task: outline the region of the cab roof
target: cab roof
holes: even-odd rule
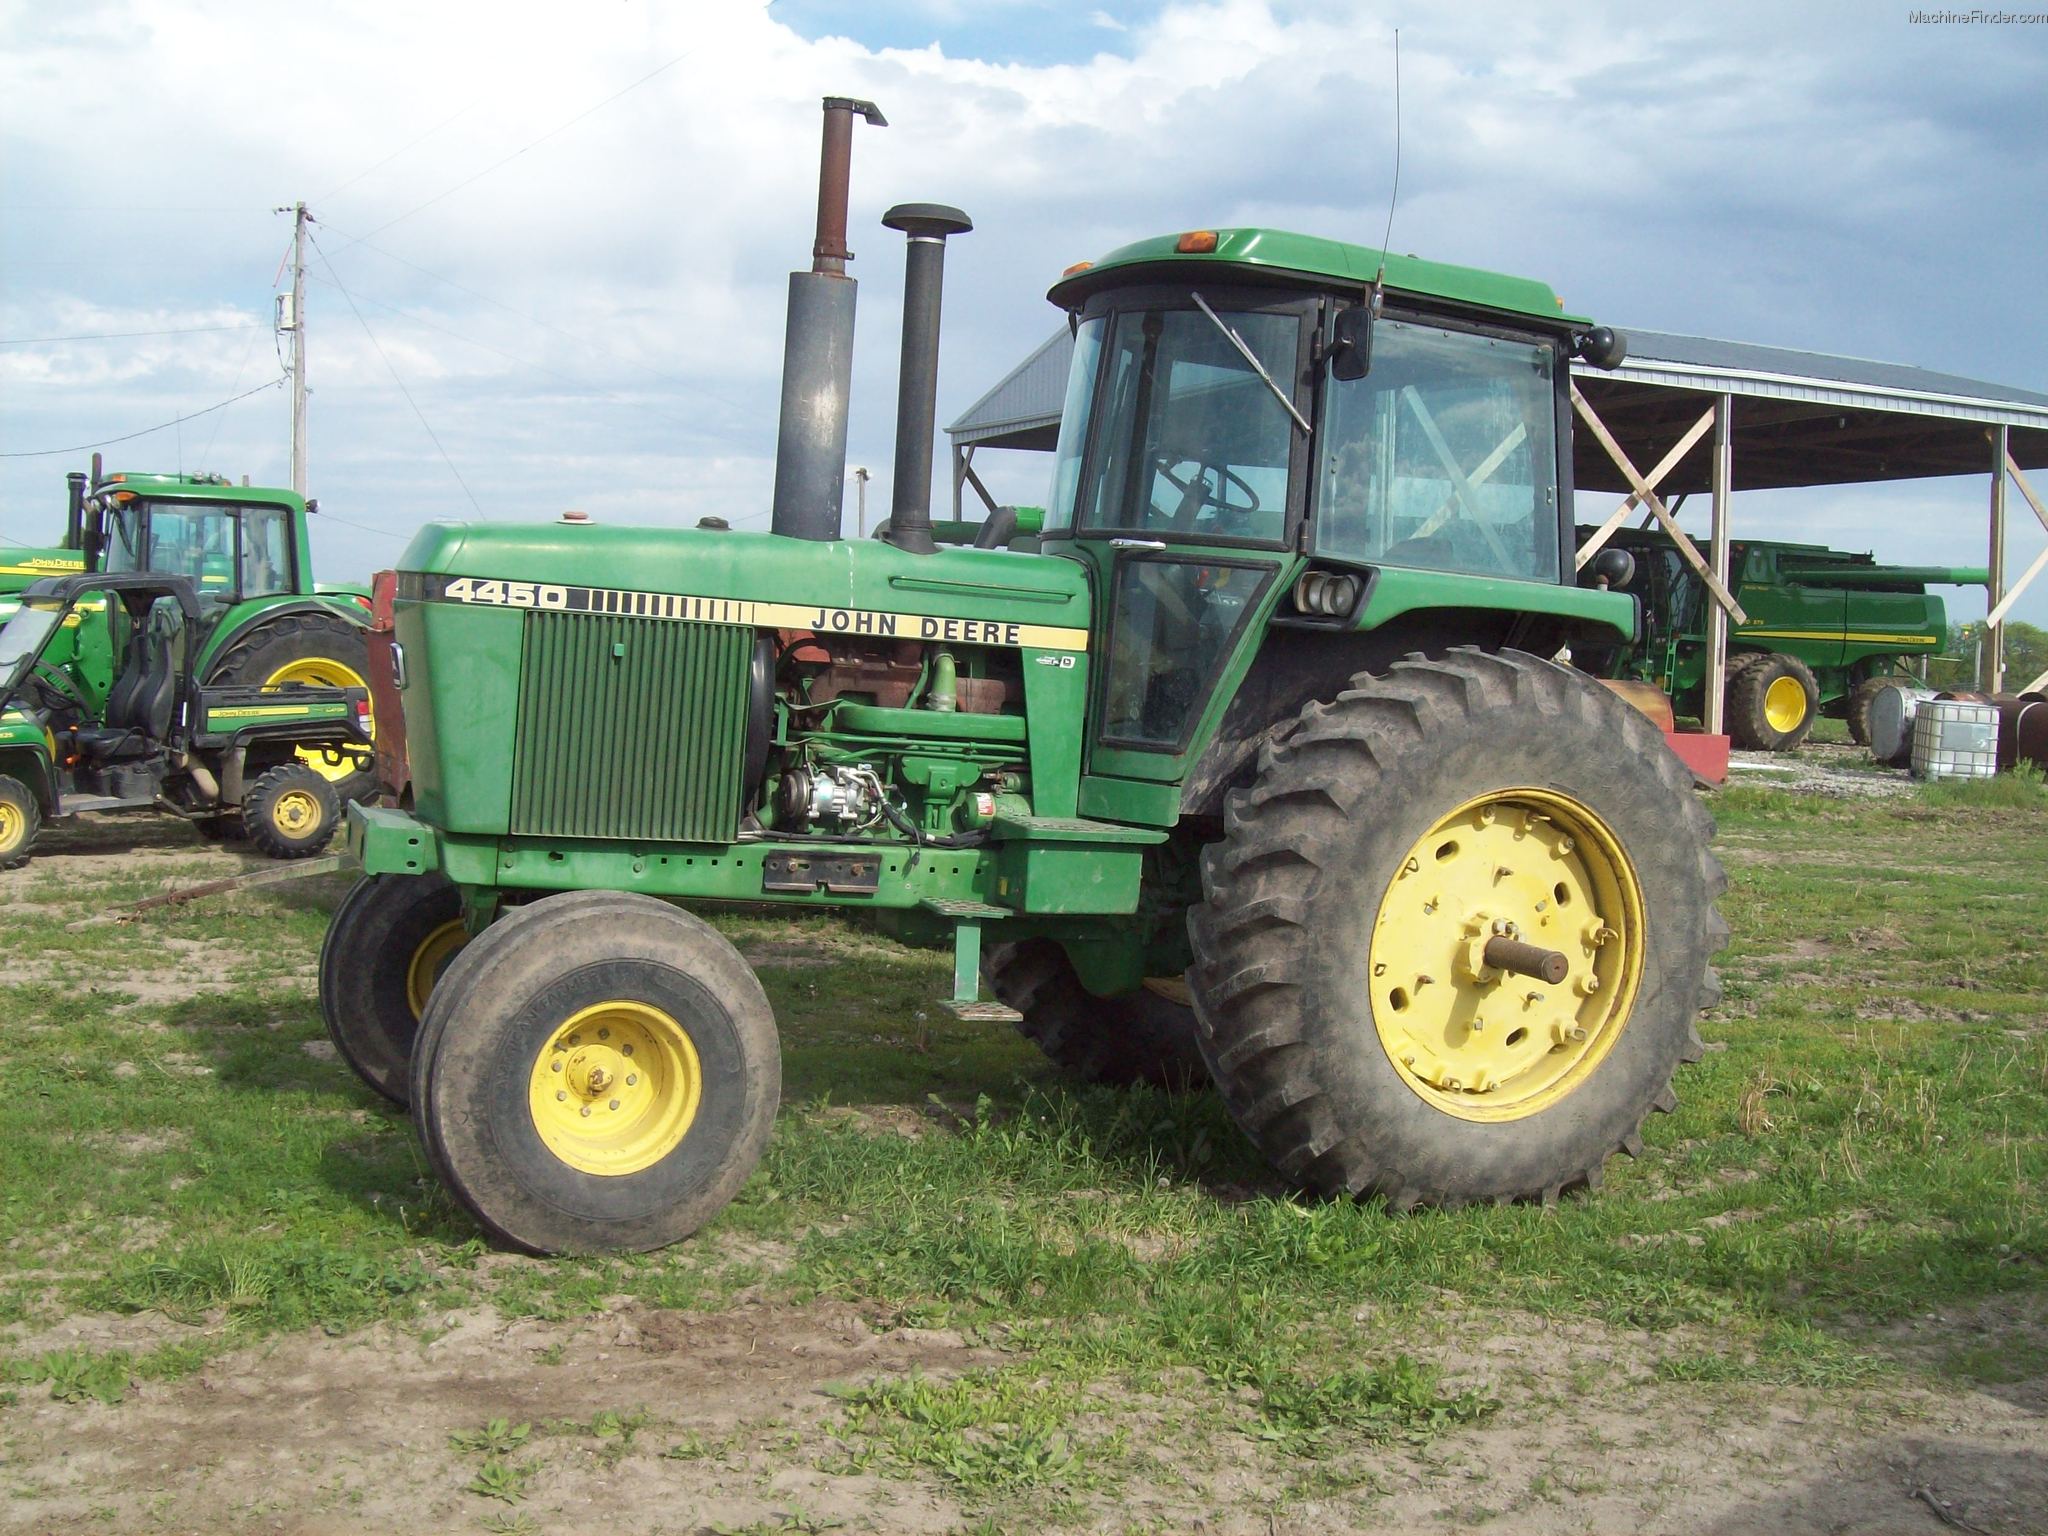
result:
[[[242,504],[274,505],[291,509],[303,509],[305,502],[289,489],[238,485],[227,476],[215,474],[170,474],[119,472],[107,476],[93,489],[100,494],[125,491],[141,496]]]
[[[1124,245],[1078,270],[1072,269],[1048,290],[1051,302],[1073,310],[1100,289],[1142,279],[1187,281],[1206,268],[1235,267],[1323,286],[1368,290],[1384,263],[1388,291],[1522,316],[1560,326],[1586,326],[1586,317],[1565,313],[1562,301],[1547,284],[1478,269],[1430,261],[1319,237],[1263,228],[1232,228],[1198,232],[1215,237],[1213,251],[1183,251],[1184,234],[1162,235]]]

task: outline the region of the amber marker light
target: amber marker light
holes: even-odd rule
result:
[[[1175,248],[1177,252],[1187,254],[1199,254],[1214,253],[1218,244],[1218,236],[1215,230],[1200,230],[1185,233],[1179,237]]]
[[[1061,274],[1062,278],[1070,277],[1090,269],[1095,264],[1088,260],[1083,260],[1066,267]]]

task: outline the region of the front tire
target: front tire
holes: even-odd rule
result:
[[[1105,998],[1086,991],[1064,950],[1051,940],[1038,939],[996,948],[988,957],[983,970],[994,996],[1024,1016],[1016,1028],[1066,1074],[1085,1082],[1121,1087],[1142,1083],[1171,1092],[1204,1085],[1208,1076],[1195,1040],[1196,1028],[1191,1008],[1149,990]]]
[[[653,1250],[687,1237],[731,1201],[765,1149],[780,1096],[780,1057],[772,1011],[751,969],[727,940],[690,913],[643,896],[589,891],[547,898],[497,922],[472,941],[436,986],[414,1047],[411,1083],[413,1110],[430,1163],[456,1200],[497,1240],[538,1254]]]
[[[1728,684],[1728,728],[1736,748],[1774,752],[1790,751],[1806,740],[1818,712],[1819,689],[1812,671],[1796,657],[1773,653],[1735,675]]]
[[[409,1073],[414,1040],[434,987],[467,942],[459,891],[443,876],[374,875],[360,879],[334,911],[319,959],[319,1001],[328,1033],[340,1056],[369,1088],[401,1107],[409,1104]]]
[[[1719,997],[1709,960],[1728,932],[1712,906],[1725,881],[1708,848],[1712,823],[1691,791],[1690,776],[1646,719],[1580,674],[1529,655],[1457,649],[1436,663],[1414,659],[1305,710],[1291,735],[1262,753],[1257,781],[1228,801],[1225,838],[1204,854],[1205,901],[1189,918],[1197,962],[1190,974],[1203,1056],[1238,1123],[1283,1174],[1318,1192],[1384,1196],[1392,1208],[1545,1199],[1593,1182],[1614,1150],[1637,1151],[1646,1113],[1674,1108],[1673,1071],[1702,1053],[1694,1017]],[[1480,955],[1498,923],[1569,963],[1557,984],[1494,970]]]
[[[12,776],[0,775],[0,870],[15,868],[28,863],[41,825],[40,807],[34,795],[25,784]]]
[[[277,859],[296,859],[314,856],[327,847],[339,825],[342,804],[334,785],[314,770],[298,762],[275,767],[260,775],[247,791],[240,811],[249,842],[260,852]]]

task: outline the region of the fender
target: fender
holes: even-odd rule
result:
[[[339,617],[360,630],[369,630],[369,616],[353,603],[315,597],[303,597],[266,605],[244,615],[230,627],[224,626],[209,636],[202,646],[201,674],[208,680],[224,655],[243,638],[281,616],[304,614]]]

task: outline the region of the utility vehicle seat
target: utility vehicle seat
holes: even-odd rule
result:
[[[145,757],[155,750],[169,734],[176,692],[170,633],[153,621],[135,625],[121,672],[109,691],[103,725],[78,731],[77,738],[89,755],[100,761]]]

